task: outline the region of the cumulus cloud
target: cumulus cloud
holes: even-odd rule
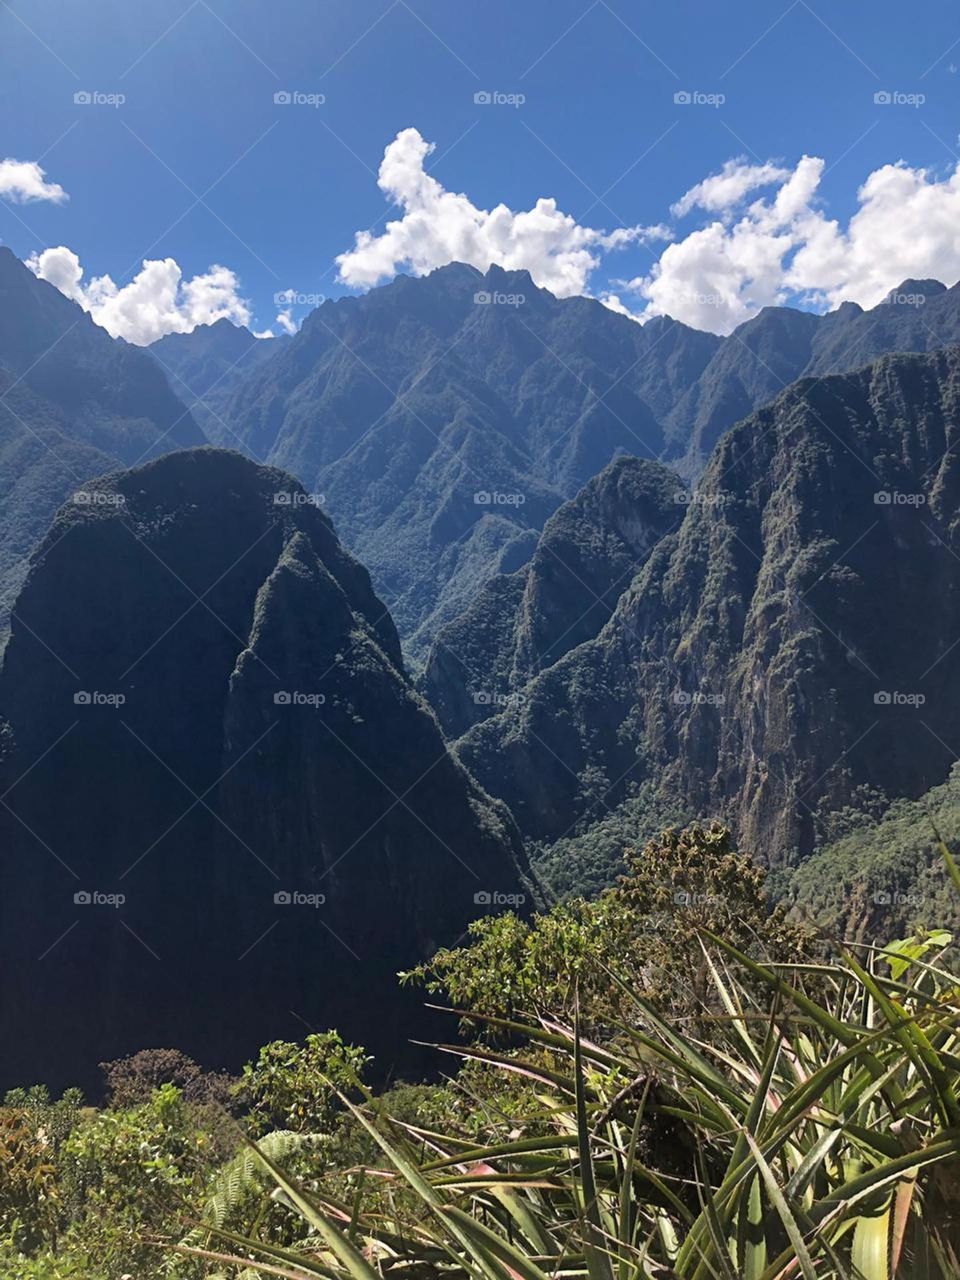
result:
[[[771,163],[752,165],[741,159],[731,159],[725,163],[720,173],[708,177],[688,190],[670,209],[676,217],[682,217],[698,207],[710,212],[725,211],[741,203],[747,194],[762,187],[785,181],[790,176],[790,172]]]
[[[357,232],[354,247],[336,258],[341,282],[354,287],[370,287],[394,276],[402,267],[420,275],[457,260],[484,270],[493,262],[507,269],[528,269],[535,283],[561,297],[586,293],[589,279],[605,252],[639,242],[665,238],[670,233],[663,226],[622,228],[609,232],[582,225],[558,208],[555,199],[541,197],[531,210],[515,212],[502,203],[490,211],[477,207],[465,194],[448,191],[425,170],[426,159],[435,149],[414,127],[401,131],[385,150],[377,181],[384,194],[403,211],[401,218],[388,222],[383,233]]]
[[[191,332],[197,325],[213,323],[223,317],[243,326],[251,321],[250,305],[239,295],[239,281],[233,270],[215,264],[206,272],[184,280],[181,268],[174,259],[144,260],[141,270],[128,284],[119,287],[108,274],[83,282],[83,269],[76,254],[62,245],[30,256],[26,265],[40,278],[46,280],[79,304],[114,337],[121,337],[136,345],[146,345],[169,333]]]
[[[60,204],[68,200],[68,195],[59,184],[47,181],[45,171],[35,162],[18,161],[9,158],[0,160],[0,197],[19,204],[42,201]]]
[[[725,334],[766,306],[798,303],[824,309],[850,299],[869,309],[904,279],[933,277],[952,284],[960,275],[960,164],[944,178],[902,162],[885,165],[871,173],[858,191],[858,207],[845,226],[825,214],[818,196],[825,161],[805,155],[792,170],[734,160],[687,192],[672,208],[679,217],[698,209],[720,215],[667,246],[649,274],[621,283],[602,299],[612,309],[642,321],[664,313],[699,328]],[[774,190],[749,202],[746,198],[766,186]]]

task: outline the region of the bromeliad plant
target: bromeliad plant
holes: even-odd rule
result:
[[[228,1232],[211,1221],[184,1251],[217,1263],[223,1274],[373,1280],[379,1276],[461,1276],[476,1280],[543,1280],[558,1276],[603,1280],[944,1280],[960,1276],[960,990],[944,959],[952,939],[941,933],[880,948],[842,949],[832,964],[765,964],[705,930],[699,939],[708,996],[689,1029],[669,1021],[612,969],[607,974],[632,1011],[606,1043],[582,1035],[577,1021],[485,1019],[523,1040],[523,1050],[445,1047],[524,1081],[532,1100],[523,1121],[492,1122],[484,1143],[395,1124],[371,1100],[359,1107],[342,1100],[380,1147],[382,1167],[357,1172],[355,1197],[348,1203],[300,1188],[264,1150],[257,1156],[303,1230],[292,1248]],[[414,1198],[385,1195],[383,1185],[409,1187]]]

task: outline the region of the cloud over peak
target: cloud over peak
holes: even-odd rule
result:
[[[558,208],[553,198],[539,198],[530,210],[515,212],[502,203],[490,211],[477,207],[466,194],[448,191],[426,171],[425,162],[435,148],[414,128],[406,128],[385,149],[377,182],[386,196],[403,211],[401,217],[387,223],[384,232],[358,231],[353,248],[336,258],[341,282],[354,287],[368,288],[394,276],[404,266],[419,276],[456,260],[484,270],[493,262],[507,269],[528,269],[535,283],[562,297],[588,292],[588,278],[599,265],[602,253],[634,243],[662,238],[669,234],[664,227],[628,227],[608,232],[582,225]]]
[[[239,295],[239,281],[233,270],[215,264],[205,272],[184,281],[181,268],[174,259],[144,260],[141,269],[129,283],[119,287],[108,274],[83,282],[83,269],[76,254],[63,245],[30,256],[26,264],[38,277],[48,281],[90,313],[93,319],[115,337],[121,337],[136,345],[146,345],[169,333],[190,331],[198,325],[210,324],[224,318],[245,326],[251,319],[250,305]]]

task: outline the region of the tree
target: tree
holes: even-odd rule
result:
[[[355,1092],[361,1082],[364,1069],[371,1060],[362,1048],[348,1044],[334,1031],[310,1034],[303,1043],[276,1041],[263,1047],[256,1062],[244,1066],[239,1091],[250,1108],[255,1127],[262,1131],[276,1127],[299,1132],[328,1132],[339,1109],[336,1091]]]
[[[707,929],[752,955],[781,960],[801,959],[811,949],[811,934],[788,921],[783,907],[771,907],[765,892],[766,872],[748,857],[734,852],[729,831],[717,824],[668,831],[641,849],[625,849],[626,874],[595,900],[572,899],[527,922],[510,913],[482,918],[470,925],[468,946],[438,951],[429,961],[400,976],[404,982],[420,982],[430,994],[444,994],[457,1009],[469,1014],[511,1019],[548,1010],[555,1015],[571,1016],[577,995],[585,1025],[617,1024],[630,1016],[630,999],[611,974],[632,991],[643,992],[675,1015],[699,1011],[708,991],[698,931]],[[480,1027],[481,1034],[496,1036],[496,1031]]]

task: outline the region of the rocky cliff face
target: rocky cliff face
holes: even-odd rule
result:
[[[484,795],[446,749],[438,725],[404,674],[396,632],[364,569],[341,548],[329,522],[292,478],[223,451],[187,451],[93,483],[90,503],[64,507],[37,553],[19,600],[0,679],[3,744],[4,940],[6,1073],[31,1080],[43,1064],[57,1061],[64,1081],[81,1077],[98,1061],[148,1044],[173,1044],[206,1061],[236,1062],[273,1037],[334,1024],[390,1059],[409,1038],[413,1003],[397,1002],[395,972],[443,942],[453,942],[493,894],[527,894],[518,837],[509,817]]]
[[[455,737],[523,696],[522,689],[536,674],[557,662],[564,654],[597,635],[612,614],[618,600],[658,540],[681,523],[689,494],[676,475],[661,464],[621,455],[548,520],[529,564],[514,573],[495,575],[482,587],[462,616],[442,629],[432,648],[420,685],[449,736]]]
[[[816,806],[843,807],[855,785],[865,781],[894,795],[916,795],[945,776],[954,754],[958,663],[958,409],[960,350],[953,348],[927,356],[888,357],[858,373],[800,382],[728,434],[718,446],[679,531],[661,540],[598,637],[568,654],[526,687],[522,701],[465,735],[459,755],[491,792],[505,798],[529,835],[552,840],[574,825],[599,787],[611,807],[643,783],[732,822],[742,842],[774,862],[811,851]]]

